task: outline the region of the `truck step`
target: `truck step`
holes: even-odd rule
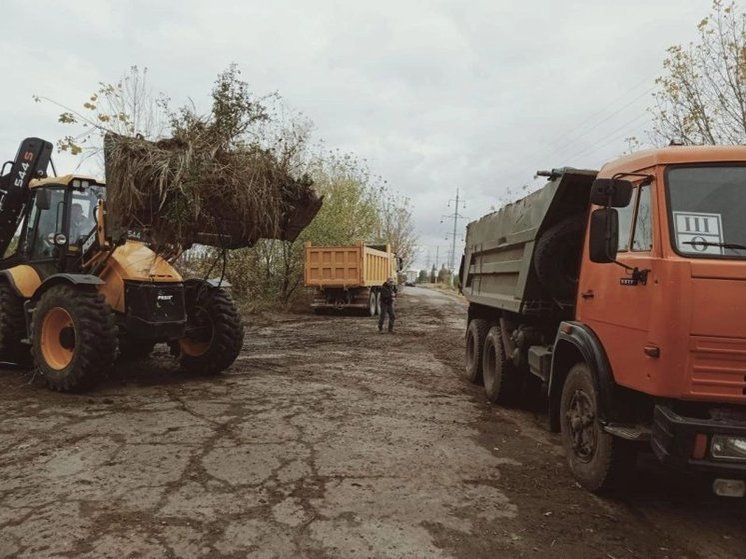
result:
[[[603,427],[605,432],[623,439],[633,441],[649,441],[651,436],[651,431],[649,427],[642,425],[612,424],[608,424]]]

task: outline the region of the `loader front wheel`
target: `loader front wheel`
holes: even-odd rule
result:
[[[112,311],[97,292],[78,289],[71,285],[57,285],[44,293],[34,311],[32,327],[32,353],[37,370],[45,379],[52,389],[67,392],[90,388],[98,378],[112,367],[116,356],[117,338],[115,322]]]
[[[243,341],[243,327],[239,313],[231,297],[224,289],[213,287],[206,283],[200,283],[188,287],[186,295],[187,325],[187,332],[185,337],[179,340],[180,365],[186,370],[206,374],[216,374],[228,368],[239,355]]]

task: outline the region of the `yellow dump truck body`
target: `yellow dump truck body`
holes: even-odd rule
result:
[[[368,309],[371,315],[377,314],[380,304],[378,297],[378,289],[388,278],[396,276],[396,258],[389,246],[373,248],[362,243],[348,246],[314,246],[310,243],[305,243],[304,286],[317,289],[317,297],[311,305],[315,308],[355,308]]]
[[[366,246],[362,243],[350,246],[315,246],[305,243],[305,265],[304,278],[306,287],[331,288],[347,288],[380,286],[388,278],[394,276],[394,255],[389,251],[382,251]]]

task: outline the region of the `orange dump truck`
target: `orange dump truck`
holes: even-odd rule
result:
[[[378,314],[380,307],[379,288],[388,278],[397,276],[398,262],[396,255],[392,253],[389,245],[368,245],[364,243],[348,246],[314,246],[310,243],[305,243],[305,258],[304,279],[305,287],[316,288],[316,296],[312,304],[313,309],[338,309],[355,308],[364,310],[371,316]]]
[[[496,403],[507,402],[522,392],[547,401],[551,428],[561,432],[570,467],[579,482],[589,490],[601,490],[633,473],[637,451],[647,447],[664,465],[711,473],[718,495],[743,496],[746,492],[746,184],[746,146],[668,147],[642,152],[608,163],[599,172],[566,168],[544,173],[550,181],[540,190],[468,225],[461,271],[462,291],[469,303],[465,371],[470,380],[484,384],[487,397]]]

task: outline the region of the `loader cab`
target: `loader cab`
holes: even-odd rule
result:
[[[105,186],[93,178],[68,176],[31,181],[31,196],[24,216],[19,225],[13,240],[4,256],[4,266],[28,264],[35,268],[42,278],[61,272],[80,272],[86,245],[96,233],[96,217],[98,201],[105,199]]]

